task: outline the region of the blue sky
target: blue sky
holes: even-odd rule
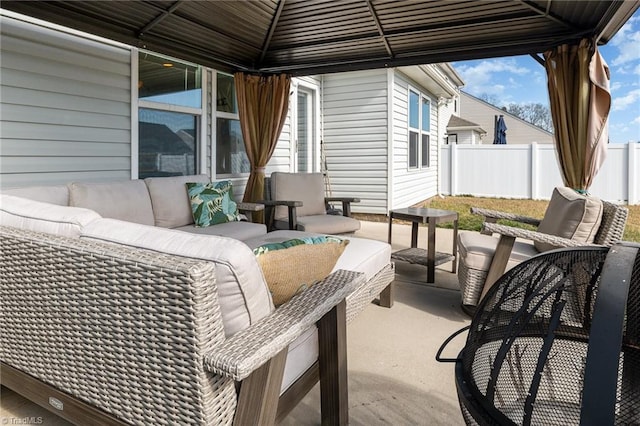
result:
[[[618,32],[608,44],[599,48],[601,54],[609,66],[611,73],[611,83],[612,105],[609,124],[610,138],[611,143],[625,143],[631,141],[640,141],[640,9]],[[511,103],[541,103],[548,105],[546,73],[543,66],[529,56],[514,57],[468,61],[454,62],[453,65],[466,83],[462,90],[475,96],[486,94],[498,100],[500,106]],[[464,117],[464,108],[461,115]]]

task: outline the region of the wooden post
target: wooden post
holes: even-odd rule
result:
[[[321,401],[321,411],[322,425],[348,425],[348,391],[346,337],[346,301],[343,300],[318,321],[320,379]]]
[[[238,405],[234,419],[234,425],[240,425],[256,424],[263,425],[274,425],[278,407],[278,403],[287,353],[287,348],[286,348],[261,367],[256,370],[241,383]]]
[[[480,302],[482,300],[488,291],[493,285],[504,273],[515,241],[515,237],[506,236],[502,235],[499,241],[490,266],[480,299]]]

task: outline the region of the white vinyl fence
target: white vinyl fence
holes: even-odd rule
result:
[[[440,171],[440,192],[445,195],[471,195],[481,197],[492,197],[530,199],[549,199],[554,187],[563,185],[558,165],[554,145],[533,144],[527,145],[460,145],[454,144],[441,146]],[[606,159],[588,192],[602,199],[617,203],[640,204],[640,143],[609,144]]]

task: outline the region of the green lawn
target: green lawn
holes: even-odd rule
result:
[[[482,222],[482,218],[476,215],[471,214],[469,210],[472,206],[515,213],[522,215],[538,218],[542,218],[549,201],[532,200],[496,199],[465,196],[455,196],[453,197],[435,197],[423,203],[424,206],[457,211],[460,215],[459,224],[460,229],[475,230],[480,230]],[[625,227],[624,240],[631,241],[640,242],[640,205],[628,206],[629,210],[629,216]],[[502,223],[518,226],[524,226],[516,223],[504,222]]]
[[[537,218],[542,218],[547,207],[549,201],[490,198],[484,198],[468,196],[447,196],[442,198],[436,197],[419,204],[420,206],[458,211],[459,215],[459,229],[480,231],[482,222],[482,217],[470,213],[470,207],[480,207],[495,210],[510,212]],[[640,205],[628,206],[629,214],[623,239],[629,241],[640,242]],[[356,215],[355,216],[365,220],[386,220],[385,216],[377,215],[381,218],[376,218],[370,215]],[[499,223],[509,224],[515,226],[527,227],[518,223],[500,221]],[[453,224],[443,224],[443,227],[451,227]]]

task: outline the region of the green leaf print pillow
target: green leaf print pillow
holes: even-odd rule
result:
[[[187,189],[191,204],[192,213],[196,227],[205,227],[217,224],[240,220],[237,205],[233,200],[231,181],[222,181],[214,183],[186,183]]]

